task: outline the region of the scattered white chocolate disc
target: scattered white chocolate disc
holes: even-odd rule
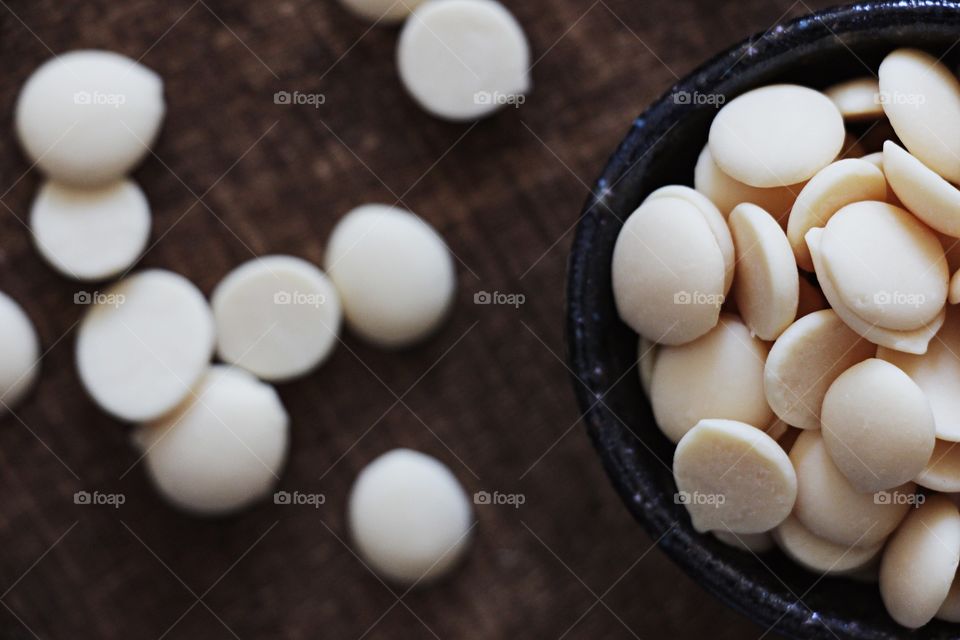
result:
[[[697,191],[702,193],[711,200],[724,216],[728,216],[735,206],[744,202],[755,204],[771,214],[783,225],[797,196],[804,184],[797,184],[779,187],[763,188],[752,187],[736,180],[726,174],[716,165],[710,153],[709,146],[705,146],[698,159],[694,173],[694,185]]]
[[[920,328],[932,321],[942,310],[947,297],[949,275],[943,249],[935,234],[906,211],[884,202],[867,201],[849,204],[832,216],[824,229],[820,245],[821,254],[832,283],[845,306],[869,323],[889,329],[910,331]]]
[[[866,566],[877,557],[883,545],[882,541],[869,546],[859,546],[839,545],[819,537],[811,532],[794,516],[790,516],[771,532],[774,541],[787,556],[802,566],[818,574],[842,574],[856,571]]]
[[[888,612],[897,623],[909,628],[918,628],[931,620],[944,602],[948,594],[960,561],[960,516],[955,505],[945,497],[932,495],[908,515],[899,529],[891,538],[884,551],[881,564],[879,585],[882,598]]]
[[[829,308],[829,304],[819,287],[811,283],[802,275],[799,279],[799,292],[798,301],[797,318],[803,317],[817,311]]]
[[[910,331],[901,331],[883,328],[868,322],[846,306],[833,284],[820,252],[820,246],[823,228],[814,228],[807,233],[806,240],[811,253],[821,288],[832,308],[849,327],[873,343],[906,353],[921,354],[925,353],[931,340],[944,323],[945,315],[944,309],[928,324],[918,329]]]
[[[124,179],[100,187],[84,189],[75,188],[48,181],[41,187],[33,203],[30,215],[30,227],[37,247],[41,254],[52,266],[65,275],[81,280],[96,281],[114,276],[130,267],[139,257],[147,245],[151,223],[150,207],[140,187],[130,179]]]
[[[738,310],[752,333],[767,341],[775,340],[796,318],[799,298],[799,277],[792,249],[782,229],[770,214],[755,205],[743,202],[730,213],[729,222],[736,249],[736,285],[734,292]]]
[[[19,304],[6,294],[0,292],[0,359],[0,414],[5,413],[16,404],[30,391],[36,380],[39,371],[40,345],[34,325]]]
[[[797,320],[778,338],[771,348],[764,366],[764,389],[766,399],[773,411],[788,424],[803,429],[820,429],[820,415],[823,399],[829,387],[839,375],[854,365],[874,355],[876,347],[848,327],[833,310],[827,309],[814,312]]]
[[[954,578],[953,582],[946,598],[935,615],[935,618],[949,622],[956,623],[960,622],[960,580]]]
[[[669,345],[683,344],[702,336],[716,325],[724,298],[726,267],[724,257],[712,228],[698,207],[685,198],[659,197],[646,200],[626,221],[617,238],[612,258],[612,283],[615,302],[621,319],[634,330],[651,341]]]
[[[826,89],[824,93],[836,106],[845,120],[852,121],[878,119],[884,116],[883,106],[879,97],[879,84],[876,78],[867,76],[846,81],[836,84]]]
[[[349,496],[348,521],[353,540],[360,555],[377,573],[393,581],[410,586],[437,579],[450,571],[468,548],[473,524],[473,515],[468,496],[452,472],[440,461],[428,455],[407,449],[395,449],[371,461],[357,477]]]
[[[399,22],[407,18],[414,9],[425,0],[341,0],[342,4],[356,15],[360,17],[379,24],[390,24]]]
[[[913,479],[926,468],[935,444],[934,418],[929,403],[920,387],[904,372],[889,362],[875,358],[870,358],[853,366],[843,373],[832,383],[823,400],[821,422],[824,442],[833,462],[856,490],[864,493],[890,489]]]
[[[897,135],[911,154],[942,177],[954,183],[960,182],[960,83],[950,70],[930,54],[916,49],[901,48],[887,55],[878,69],[880,96],[884,110]]]
[[[915,479],[916,483],[924,487],[937,491],[952,493],[960,492],[960,443],[947,441],[938,439],[926,467]]]
[[[737,316],[723,313],[717,326],[703,337],[682,346],[660,346],[653,374],[650,398],[657,424],[671,441],[677,442],[700,421],[707,418],[717,418],[741,421],[761,428],[770,424],[774,416],[765,399],[763,388],[763,370],[768,348],[764,342],[750,334],[749,330]]]
[[[886,180],[881,170],[862,159],[844,159],[832,163],[817,173],[802,189],[793,205],[787,225],[787,236],[793,249],[798,266],[808,271],[813,271],[813,266],[804,236],[811,228],[824,226],[836,212],[847,205],[864,200],[885,200],[887,191]]]
[[[116,53],[97,50],[79,50],[56,56],[43,64],[30,76],[21,91],[16,104],[15,125],[20,142],[27,155],[52,179],[68,184],[86,186],[107,184],[125,176],[144,157],[157,134],[165,112],[162,80],[156,73],[131,59]]]
[[[322,271],[309,262],[292,256],[273,255],[253,259],[234,269],[215,288],[211,297],[211,304],[216,324],[218,354],[224,361],[244,368],[265,380],[276,381],[288,380],[306,374],[324,362],[336,345],[342,315],[338,296],[331,282]]]
[[[732,547],[755,554],[764,553],[770,550],[774,547],[774,542],[770,534],[766,532],[753,534],[735,533],[725,530],[717,530],[712,532],[716,538],[725,544]]]
[[[452,305],[456,290],[456,276],[452,257],[442,238],[429,224],[408,211],[383,205],[365,205],[352,210],[337,223],[328,241],[325,258],[325,269],[337,288],[347,323],[354,332],[367,341],[384,347],[401,347],[420,341],[439,327]]]
[[[400,36],[397,54],[400,77],[407,90],[425,110],[438,117],[456,121],[472,120],[486,116],[506,105],[520,105],[530,88],[529,72],[531,64],[529,45],[521,26],[510,12],[501,4],[493,0],[446,0],[421,4],[407,20]]]
[[[891,363],[906,373],[920,388],[929,402],[934,417],[937,438],[960,443],[960,396],[957,392],[960,386],[960,309],[950,308],[943,326],[924,354],[920,355],[911,355],[883,347],[877,350],[877,357]]]
[[[288,416],[275,390],[247,372],[233,366],[219,365],[210,368],[201,378],[187,399],[173,411],[155,422],[138,425],[136,440],[142,448],[148,474],[165,499],[182,509],[205,515],[217,515],[235,511],[269,495],[282,470],[288,446]]]
[[[798,491],[794,514],[810,532],[833,543],[845,546],[871,546],[882,542],[899,524],[916,499],[914,483],[907,483],[897,488],[875,494],[857,492],[831,460],[818,430],[805,430],[800,433],[789,454],[797,476]]]
[[[207,369],[214,348],[214,321],[208,305],[200,291],[183,276],[164,270],[148,270],[128,276],[94,298],[89,294],[77,296],[78,301],[92,304],[80,322],[76,346],[77,364],[81,380],[88,393],[103,409],[121,419],[131,421],[146,421],[154,419],[171,410],[188,395],[193,385]]]
[[[651,390],[653,372],[659,346],[640,335],[638,343],[638,366],[641,385],[648,397],[650,396]]]
[[[952,237],[960,237],[960,191],[891,140],[884,143],[884,172],[891,188],[906,208],[934,230]]]
[[[800,85],[780,84],[765,86],[745,93],[724,105],[711,124],[708,143],[712,157],[722,171],[736,180],[755,187],[772,187],[790,185],[807,180],[835,159],[844,145],[845,131],[842,116],[833,102],[822,93]]]
[[[675,451],[673,467],[679,498],[689,512],[694,527],[699,531],[721,530],[737,533],[762,533],[780,524],[791,512],[796,497],[797,482],[793,467],[787,455],[775,441],[762,431],[748,424],[731,420],[703,419],[681,439]]]
[[[724,216],[708,197],[697,191],[688,187],[679,185],[669,185],[658,189],[648,196],[647,201],[660,197],[674,197],[686,200],[693,205],[701,212],[713,233],[724,260],[725,275],[724,284],[724,296],[729,290],[734,279],[736,258],[732,236]]]

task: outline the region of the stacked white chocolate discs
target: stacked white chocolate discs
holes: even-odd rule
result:
[[[342,317],[362,340],[395,350],[421,341],[438,329],[452,307],[457,285],[452,254],[439,234],[417,215],[389,205],[365,205],[350,212],[337,223],[326,249],[325,272],[307,260],[287,255],[258,256],[230,271],[213,290],[210,302],[192,282],[171,270],[149,269],[126,275],[145,248],[151,224],[150,208],[142,191],[126,174],[147,154],[165,113],[161,81],[157,74],[120,54],[81,50],[56,57],[39,68],[24,85],[17,104],[17,132],[26,154],[48,176],[34,201],[30,223],[40,254],[61,273],[79,280],[99,282],[121,276],[101,291],[78,293],[74,301],[89,306],[80,321],[76,346],[77,367],[83,386],[103,411],[135,425],[131,437],[156,488],[171,504],[195,514],[216,515],[237,511],[269,495],[282,473],[290,445],[290,418],[272,384],[305,377],[327,360],[338,342]],[[414,585],[436,579],[451,569],[467,547],[474,517],[466,493],[451,471],[435,458],[408,450],[394,450],[373,461],[358,477],[349,499],[349,522],[359,552],[376,571],[397,582]],[[7,409],[24,395],[35,378],[40,346],[30,321],[16,303],[0,293],[0,407]],[[212,364],[215,354],[224,364]]]
[[[960,622],[960,581],[955,578],[960,552],[960,328],[960,267],[956,260],[960,224],[960,83],[937,59],[919,50],[901,49],[888,54],[879,69],[879,79],[858,78],[821,92],[787,83],[757,88],[730,101],[717,112],[695,170],[694,189],[672,185],[651,193],[625,222],[613,252],[612,285],[617,309],[623,321],[640,334],[639,370],[659,427],[677,445],[673,466],[678,492],[695,528],[743,549],[763,550],[771,539],[794,561],[819,573],[875,575],[888,613],[903,626],[918,628],[936,617]],[[845,129],[871,129],[876,125],[892,127],[895,137],[872,149]]]
[[[439,118],[454,121],[470,121],[491,115],[506,105],[516,106],[523,103],[531,88],[530,71],[532,64],[529,45],[521,25],[505,6],[496,0],[341,0],[342,4],[359,16],[378,24],[404,23],[397,47],[397,65],[400,78],[408,93],[425,111]]]

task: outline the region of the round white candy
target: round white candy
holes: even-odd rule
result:
[[[823,93],[833,101],[844,118],[852,121],[878,119],[884,115],[882,102],[879,98],[879,84],[876,78],[868,76],[838,83],[826,89]]]
[[[889,140],[884,143],[883,158],[883,170],[891,188],[905,207],[922,221],[938,232],[954,237],[960,237],[960,190],[945,180],[897,144]]]
[[[380,24],[396,23],[408,17],[411,12],[425,0],[340,0],[343,5],[358,16]]]
[[[422,219],[402,209],[381,205],[365,205],[352,210],[338,222],[328,242],[324,267],[338,290],[348,326],[363,338],[375,344],[387,347],[402,347],[419,341],[434,331],[445,318],[453,302],[456,289],[456,276],[452,256],[440,235]]]
[[[94,400],[105,410],[119,418],[131,421],[152,420],[171,410],[185,398],[193,385],[207,369],[214,348],[214,323],[211,311],[200,291],[183,276],[164,270],[148,270],[127,277],[92,299],[81,299],[92,304],[80,323],[77,341],[77,364],[82,383]]]
[[[802,566],[818,574],[839,574],[853,572],[863,568],[876,558],[883,545],[883,541],[867,546],[840,545],[821,538],[811,532],[794,516],[790,516],[773,531],[773,539],[786,555]]]
[[[948,67],[930,54],[916,49],[900,48],[887,55],[878,69],[880,95],[884,110],[897,135],[911,154],[945,179],[955,183],[960,182],[960,83]]]
[[[41,188],[32,206],[30,217],[30,226],[38,249],[43,257],[61,273],[77,279],[91,281],[101,280],[114,276],[130,267],[145,249],[149,237],[151,221],[150,208],[146,198],[139,186],[131,180],[123,179],[98,188],[82,189],[47,181]]]
[[[15,119],[17,134],[25,151],[44,173],[58,181],[75,185],[100,185],[122,178],[144,157],[157,134],[165,111],[162,80],[155,72],[120,54],[96,50],[79,50],[56,56],[39,67],[27,81],[22,89],[16,106]]]
[[[216,324],[218,353],[224,361],[240,366],[265,380],[282,381],[306,374],[324,361],[336,346],[341,317],[339,298],[332,284],[322,271],[308,262],[292,256],[275,255],[253,259],[230,272],[215,289],[211,297],[211,304]]]
[[[529,46],[521,26],[503,5],[493,0],[445,0],[441,2],[428,2],[417,8],[406,22],[398,44],[398,66],[401,79],[409,92],[425,110],[439,117],[454,120],[471,120],[488,115],[508,103],[517,104],[530,89],[529,70],[531,64]]]
[[[451,471],[436,458],[408,449],[396,449],[380,456],[366,466],[356,479],[349,498],[348,517],[350,530],[359,554],[379,574],[398,583],[411,585],[437,579],[449,571],[468,548],[473,515],[468,496]]]
[[[139,425],[136,439],[144,451],[145,463],[150,476],[159,490],[170,502],[186,510],[207,515],[221,514],[237,510],[267,495],[275,484],[284,462],[288,445],[288,416],[275,390],[241,369],[221,365],[210,368],[192,391],[191,396],[174,411],[153,423]]]
[[[843,147],[845,132],[842,116],[832,101],[820,92],[798,85],[780,84],[762,87],[740,95],[722,107],[711,125],[708,143],[712,157],[722,171],[736,180],[754,187],[773,187],[791,185],[808,179],[835,159]]]
[[[728,270],[727,263],[713,227],[699,208],[687,198],[663,196],[647,199],[627,218],[615,244],[611,267],[613,294],[620,318],[639,334],[652,341],[669,345],[677,345],[689,342],[703,335],[716,326],[724,298]],[[726,230],[727,241],[732,243]]]
[[[824,228],[820,244],[820,252],[832,284],[845,306],[865,321],[886,329],[908,331],[920,328],[932,321],[942,310],[947,298],[949,275],[944,251],[936,235],[907,211],[884,202],[868,201],[847,205],[834,214]]]
[[[708,145],[703,148],[695,167],[694,184],[697,191],[702,193],[711,200],[724,216],[728,216],[736,205],[747,202],[757,205],[775,217],[781,225],[785,225],[787,217],[795,200],[803,187],[803,183],[778,187],[762,188],[753,187],[738,181],[725,174],[715,163]]]
[[[32,387],[39,371],[39,341],[33,324],[18,303],[4,293],[0,293],[0,413],[4,413],[23,398]]]

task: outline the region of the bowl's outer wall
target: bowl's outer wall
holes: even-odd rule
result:
[[[636,368],[637,336],[617,318],[611,290],[610,265],[615,241],[624,220],[651,191],[666,184],[692,184],[693,168],[717,109],[709,104],[674,99],[681,92],[706,96],[723,95],[726,101],[755,86],[788,80],[820,88],[841,80],[874,73],[885,53],[901,45],[928,49],[956,71],[960,36],[960,3],[906,1],[849,5],[811,14],[753,37],[709,61],[673,87],[636,120],[597,181],[581,215],[568,267],[568,351],[576,392],[587,429],[619,494],[635,517],[670,556],[707,589],[766,628],[794,638],[887,639],[909,637],[938,639],[960,637],[960,626],[936,622],[914,633],[896,625],[884,610],[876,584],[831,577],[825,578],[803,571],[776,552],[758,557],[726,546],[693,530],[684,508],[674,502],[675,485],[671,473],[673,445],[658,431],[648,402],[640,387]]]

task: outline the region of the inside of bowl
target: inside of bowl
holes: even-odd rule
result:
[[[722,95],[727,101],[750,88],[776,82],[793,82],[821,88],[842,80],[873,74],[886,53],[902,45],[921,48],[941,57],[955,71],[960,57],[960,5],[949,2],[882,2],[841,7],[795,20],[719,55],[679,83],[637,119],[606,168],[584,210],[570,258],[568,292],[568,340],[574,383],[590,434],[622,499],[661,547],[705,587],[764,626],[785,635],[800,638],[900,638],[907,633],[886,615],[876,584],[835,577],[822,577],[801,569],[776,551],[757,556],[728,547],[709,535],[695,533],[683,507],[673,501],[676,489],[671,472],[673,446],[659,431],[638,380],[636,335],[617,318],[610,285],[610,266],[614,244],[623,221],[652,190],[667,184],[692,184],[693,170],[717,107],[676,99],[677,93]],[[960,635],[960,627],[936,621],[910,637],[945,638]]]

